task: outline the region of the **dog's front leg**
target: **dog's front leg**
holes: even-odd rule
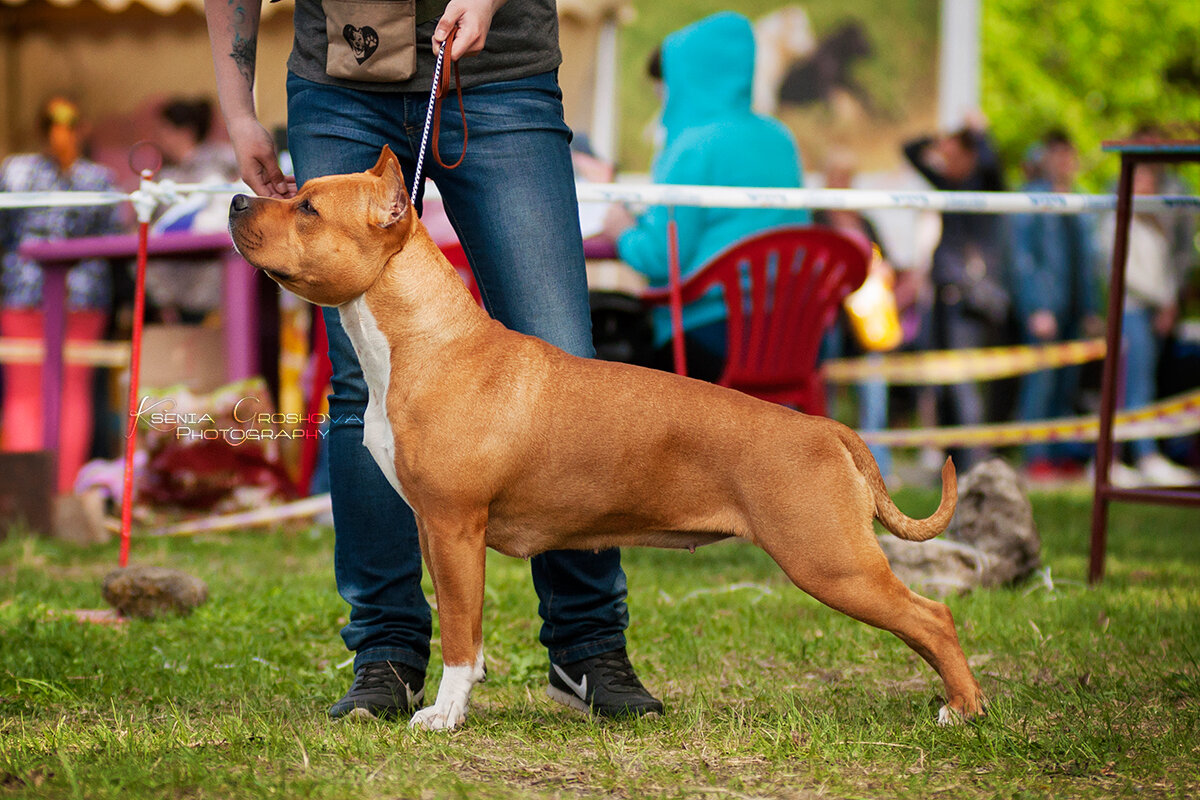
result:
[[[410,726],[435,730],[454,728],[464,721],[472,688],[484,679],[486,673],[482,648],[482,609],[484,594],[486,512],[449,522],[418,519],[423,554],[433,582],[437,604],[444,668],[435,703],[412,716]]]

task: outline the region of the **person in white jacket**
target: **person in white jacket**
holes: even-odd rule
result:
[[[1154,214],[1134,214],[1130,224],[1126,270],[1126,289],[1122,320],[1123,380],[1121,387],[1121,408],[1136,409],[1149,405],[1155,398],[1157,367],[1162,342],[1176,324],[1179,310],[1178,299],[1183,277],[1173,263],[1166,222]],[[1136,472],[1114,465],[1112,476],[1116,484],[1185,485],[1200,482],[1198,474],[1164,457],[1154,439],[1139,439],[1129,442],[1129,452],[1136,466]],[[1135,171],[1133,189],[1135,194],[1158,194],[1162,178],[1161,166],[1140,164]],[[1103,239],[1111,249],[1115,220],[1108,218]]]

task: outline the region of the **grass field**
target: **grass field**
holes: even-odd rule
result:
[[[1200,540],[1196,512],[1137,505],[1114,508],[1108,581],[1096,590],[1083,585],[1090,499],[1081,493],[1034,496],[1050,580],[951,600],[961,638],[991,703],[987,721],[946,729],[933,724],[940,688],[931,670],[896,639],[831,612],[795,590],[761,552],[739,543],[686,552],[629,551],[631,651],[645,681],[668,705],[664,718],[633,722],[592,722],[545,699],[545,668],[526,563],[490,554],[485,629],[489,670],[464,729],[448,734],[413,733],[402,724],[333,725],[323,713],[352,677],[337,633],[346,612],[332,586],[332,534],[324,529],[134,543],[133,562],[179,567],[208,581],[212,599],[190,618],[107,627],[71,622],[62,611],[102,605],[98,583],[116,560],[115,545],[86,550],[13,536],[0,545],[0,798],[281,797],[441,798],[590,797],[798,798],[821,797],[1194,797],[1200,793]],[[937,499],[926,491],[904,491],[897,500],[910,514],[928,513]]]

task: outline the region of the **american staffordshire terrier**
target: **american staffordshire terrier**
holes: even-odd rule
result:
[[[848,427],[704,382],[626,364],[576,358],[540,340],[508,330],[477,305],[412,210],[397,158],[387,147],[368,172],[312,179],[290,200],[237,196],[231,204],[230,229],[239,253],[283,287],[316,304],[337,307],[360,360],[369,390],[363,441],[392,485],[415,511],[423,557],[435,589],[445,669],[436,702],[413,715],[412,726],[451,729],[465,720],[470,691],[485,675],[482,647],[485,548],[522,558],[553,549],[596,549],[636,545],[687,549],[736,536],[765,549],[797,586],[833,609],[897,635],[927,661],[944,681],[945,701],[937,717],[942,724],[984,713],[983,697],[960,646],[949,609],[912,592],[894,576],[873,532],[873,518],[900,538],[921,541],[942,533],[955,510],[956,486],[953,464],[944,464],[941,504],[927,520],[912,520],[895,507],[866,445]]]

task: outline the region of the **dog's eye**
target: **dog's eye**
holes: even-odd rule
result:
[[[315,216],[319,216],[318,212],[308,199],[306,198],[299,203],[298,210],[306,214],[310,214]]]

